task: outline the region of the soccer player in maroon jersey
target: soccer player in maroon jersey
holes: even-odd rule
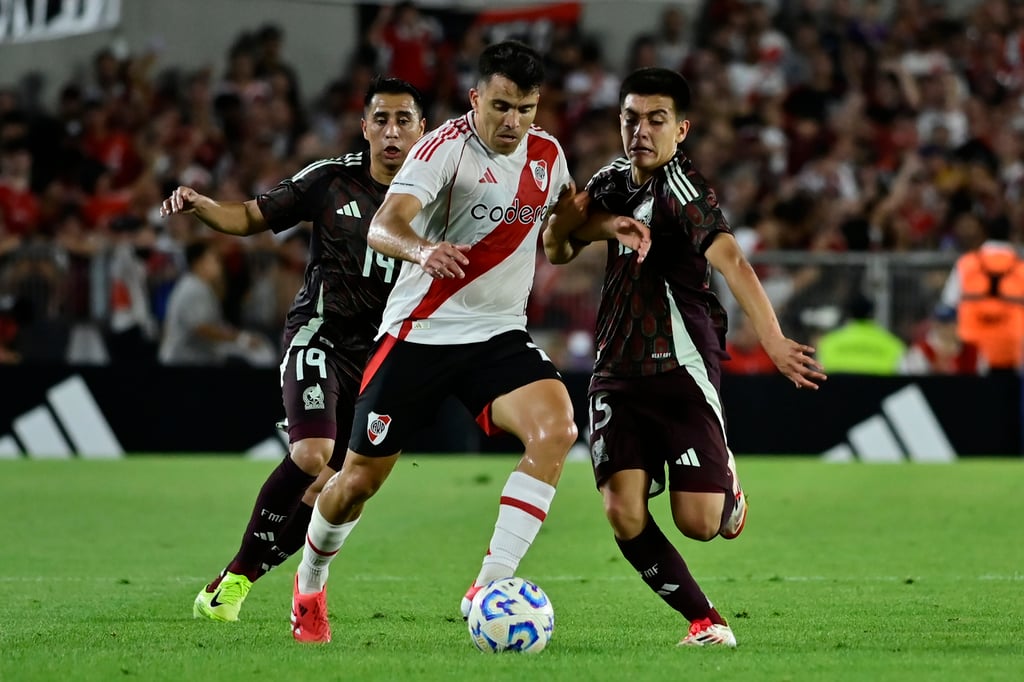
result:
[[[706,541],[718,536],[735,539],[745,526],[747,504],[727,442],[719,387],[726,332],[726,313],[709,287],[710,267],[719,270],[754,325],[758,338],[779,371],[800,388],[814,389],[826,377],[813,357],[814,349],[784,337],[770,302],[719,209],[715,193],[678,147],[689,132],[690,89],[682,75],[668,69],[648,68],[635,71],[623,81],[620,91],[621,135],[626,156],[596,173],[585,190],[556,209],[544,232],[545,249],[552,262],[567,262],[600,233],[594,226],[608,220],[634,219],[650,228],[650,246],[644,258],[611,240],[596,332],[597,355],[589,395],[592,457],[596,479],[618,547],[646,584],[688,621],[688,631],[679,644],[736,646],[733,632],[699,587],[676,548],[667,539],[649,513],[648,498],[664,490],[667,466],[670,504],[675,525],[686,537]]]
[[[362,128],[370,150],[314,162],[267,192],[243,203],[220,203],[187,187],[178,187],[162,205],[162,214],[189,212],[217,231],[242,237],[270,229],[278,233],[306,220],[312,223],[310,258],[301,287],[286,318],[284,340],[287,345],[281,365],[282,390],[291,452],[269,476],[258,495],[238,551],[217,578],[200,591],[194,602],[194,615],[221,621],[237,621],[240,608],[254,581],[302,547],[313,504],[328,479],[342,466],[360,380],[389,294],[399,274],[399,262],[372,250],[366,242],[369,223],[406,156],[425,130],[422,95],[412,86],[396,78],[377,78],[366,92]]]

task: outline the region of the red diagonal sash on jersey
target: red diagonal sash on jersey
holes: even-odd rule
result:
[[[468,254],[469,264],[463,268],[466,276],[462,279],[434,279],[424,297],[403,323],[398,338],[404,339],[411,331],[413,321],[428,318],[461,289],[491,270],[512,254],[530,233],[534,223],[524,223],[517,218],[515,222],[500,224],[474,246]],[[520,177],[516,198],[519,206],[544,206],[550,192],[555,191],[550,184],[558,153],[557,146],[551,141],[536,135],[529,135],[527,142],[527,159]],[[549,175],[545,183],[545,191],[541,190],[534,176],[530,162],[540,160],[546,164],[546,171]]]

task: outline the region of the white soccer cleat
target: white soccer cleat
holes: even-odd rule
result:
[[[735,505],[734,510],[721,529],[719,534],[726,539],[734,539],[743,531],[747,515],[747,500],[738,479],[734,454],[729,450],[728,455],[728,468],[732,475],[733,487],[733,493],[735,497]]]
[[[676,646],[710,646],[714,645],[732,647],[737,647],[736,639],[729,625],[713,623],[709,618],[703,618],[692,622],[688,633]]]

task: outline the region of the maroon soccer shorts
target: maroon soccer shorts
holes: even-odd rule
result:
[[[719,417],[721,403],[717,386],[717,376],[696,378],[685,367],[651,376],[624,379],[594,376],[589,389],[590,446],[596,482],[599,487],[615,472],[638,468],[647,471],[654,482],[652,495],[664,490],[666,465],[670,490],[696,492],[718,492],[731,490],[731,480],[727,469],[728,454],[722,422]]]
[[[316,338],[307,346],[290,346],[286,351],[281,367],[282,396],[287,419],[289,441],[293,443],[308,438],[327,438],[335,440],[335,448],[328,465],[335,470],[340,470],[346,452],[359,382],[367,355],[365,351],[341,353]]]

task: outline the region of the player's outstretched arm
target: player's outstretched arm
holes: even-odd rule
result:
[[[166,216],[177,213],[191,213],[204,223],[213,229],[226,234],[245,236],[264,231],[269,228],[255,199],[244,202],[219,202],[198,192],[190,187],[180,186],[161,204],[161,215]]]
[[[574,237],[572,233],[586,222],[589,202],[589,195],[585,192],[576,193],[574,183],[570,182],[562,188],[557,201],[543,223],[542,240],[545,253],[552,264],[565,264],[574,259],[589,242]]]
[[[417,234],[410,224],[422,207],[420,200],[411,194],[388,194],[371,221],[366,240],[371,248],[384,255],[419,264],[424,271],[435,279],[465,278],[464,267],[470,263],[466,253],[472,247],[461,244],[457,245],[444,241],[435,243],[425,239]]]
[[[752,268],[733,236],[727,233],[719,233],[704,254],[710,264],[721,272],[744,311],[752,321],[760,342],[780,372],[799,388],[817,389],[819,383],[827,378],[822,367],[814,357],[815,349],[792,340],[783,335],[772,305]]]
[[[638,262],[642,263],[646,258],[651,245],[651,239],[649,227],[629,216],[621,216],[603,212],[591,212],[587,222],[579,228],[573,231],[572,238],[587,242],[615,239],[624,246],[638,253]]]
[[[576,193],[571,184],[564,188],[556,205],[546,220],[543,236],[545,253],[553,264],[563,264],[571,261],[591,242],[615,239],[627,247],[638,252],[640,263],[645,259],[651,243],[649,228],[633,218],[590,210],[590,198],[587,192]]]

